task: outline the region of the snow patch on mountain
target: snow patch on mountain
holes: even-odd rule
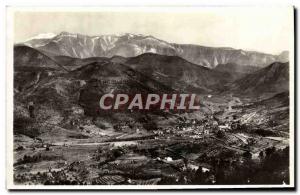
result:
[[[147,51],[150,53],[157,53],[156,49],[155,48],[151,48]]]
[[[150,35],[145,36],[145,35],[125,33],[126,34],[112,35],[88,36],[74,33],[62,32],[56,36],[52,33],[38,35],[37,37],[42,39],[32,39],[24,44],[34,48],[35,48],[53,55],[64,55],[81,58],[86,58],[98,56],[101,57],[111,57],[117,55],[125,57],[131,57],[146,53],[154,53],[171,56],[175,55],[185,59],[192,63],[208,67],[213,68],[219,64],[236,63],[242,65],[253,65],[263,67],[276,61],[288,61],[288,52],[284,52],[280,55],[274,55],[235,49],[223,47],[217,48],[208,47],[196,45],[181,44],[171,43],[161,40]]]
[[[36,36],[30,38],[26,40],[26,42],[34,39],[50,39],[55,37],[57,35],[53,33],[42,33],[40,34],[39,34]]]

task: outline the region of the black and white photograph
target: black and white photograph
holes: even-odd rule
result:
[[[206,189],[291,188],[295,187],[294,87],[294,9],[291,5],[278,7],[103,7],[99,8],[43,7],[7,7],[7,58],[7,88],[8,92],[7,105],[7,189]]]

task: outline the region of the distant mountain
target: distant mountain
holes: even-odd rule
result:
[[[224,84],[229,82],[231,79],[230,75],[227,73],[220,72],[204,67],[193,64],[180,57],[176,56],[167,56],[155,54],[147,53],[136,57],[128,58],[125,64],[133,69],[138,71],[146,75],[179,91],[194,92],[211,92],[216,89],[221,88]]]
[[[51,58],[56,62],[61,65],[65,67],[66,69],[70,70],[74,70],[85,65],[95,62],[100,62],[109,60],[109,58],[101,57],[82,58],[78,58],[66,56],[52,56]]]
[[[51,77],[53,74],[69,72],[74,76],[74,71],[78,71],[82,73],[77,75],[76,79],[87,81],[91,79],[109,79],[114,77],[114,75],[119,75],[117,81],[122,78],[127,78],[131,71],[135,75],[139,75],[135,82],[142,83],[146,81],[150,88],[157,89],[159,93],[162,88],[153,88],[153,86],[162,86],[179,92],[208,93],[215,93],[225,89],[235,93],[255,95],[261,93],[278,93],[288,90],[289,77],[288,76],[288,63],[284,63],[276,62],[264,68],[259,69],[259,67],[238,65],[233,63],[224,64],[220,64],[214,69],[212,69],[194,64],[180,57],[176,56],[161,55],[152,53],[146,53],[138,56],[126,58],[121,56],[114,56],[110,58],[104,57],[78,58],[67,56],[48,56],[39,50],[23,45],[15,45],[14,50],[15,84],[15,90],[20,91],[25,90],[35,85],[45,78]],[[116,87],[122,86],[122,83],[116,82]],[[107,64],[106,66],[100,65],[103,61]],[[91,67],[91,71],[87,74],[88,67]],[[104,71],[99,73],[98,69]],[[113,70],[113,67],[120,70]],[[126,71],[121,72],[125,67]],[[142,89],[138,88],[136,92]],[[131,89],[130,85],[126,86]]]
[[[43,68],[53,69],[60,70],[64,68],[58,64],[49,57],[48,56],[33,48],[27,46],[23,46],[22,45],[18,46],[15,46],[14,49],[14,67],[24,67]]]
[[[277,57],[279,62],[289,62],[289,51],[285,51],[281,52],[278,56],[279,57]]]
[[[37,74],[31,77],[36,80],[37,75],[49,69],[57,71],[65,71],[69,72],[73,70],[80,70],[79,68],[87,65],[101,63],[104,61],[110,64],[114,67],[117,67],[116,63],[138,72],[146,77],[150,78],[175,90],[186,92],[197,92],[210,93],[217,89],[222,88],[225,83],[233,80],[229,73],[220,72],[204,67],[193,64],[178,56],[167,56],[149,53],[146,53],[135,57],[127,58],[119,56],[115,56],[110,58],[100,57],[82,58],[84,59],[66,56],[48,56],[36,49],[26,46],[15,46],[15,67],[20,66],[24,66],[29,67],[24,71],[29,71],[33,74]],[[86,77],[90,79],[95,77],[92,76],[98,71],[92,72]]]
[[[241,65],[253,65],[263,67],[277,60],[277,56],[253,51],[246,51],[238,49],[219,47],[221,48],[212,47],[208,47],[196,45],[186,45],[174,44],[178,52],[177,55],[191,62],[211,68],[214,68],[216,65],[221,64],[235,63]]]
[[[115,56],[111,58],[101,58],[97,57],[81,59],[63,56],[59,56],[53,57],[54,60],[63,65],[69,70],[75,70],[74,67],[82,67],[86,68],[85,65],[97,63],[104,61],[108,62],[112,66],[116,67],[115,64],[121,64],[138,72],[154,80],[170,87],[178,91],[195,92],[211,92],[216,89],[221,88],[226,83],[232,81],[232,76],[228,73],[220,72],[204,67],[193,64],[189,62],[184,59],[177,56],[166,56],[155,54],[147,53],[135,57],[127,58],[119,56]],[[86,77],[93,78],[94,73],[92,70],[88,76]]]
[[[231,75],[234,80],[242,77],[246,75],[247,74],[252,73],[260,69],[260,67],[247,65],[240,65],[233,63],[230,63],[226,64],[219,64],[213,69],[216,71],[227,73]]]
[[[74,34],[66,32],[62,32],[56,36],[47,39],[46,36],[36,37],[23,43],[53,56],[67,56],[79,58],[102,57],[106,57],[110,58],[114,56],[133,57],[146,53],[153,53],[171,56],[179,56],[192,63],[212,68],[219,64],[235,63],[241,65],[253,65],[263,67],[276,61],[281,61],[284,57],[251,51],[247,51],[230,48],[222,48],[206,47],[197,45],[181,44],[169,43],[151,36],[137,35],[133,34],[113,35],[89,36],[78,34]]]
[[[15,46],[14,49],[14,91],[17,93],[31,88],[35,86],[42,80],[54,74],[66,72],[67,70],[62,66],[49,57],[37,50],[33,48],[26,46]]]
[[[256,71],[260,69],[260,67],[248,65],[244,65],[244,66],[236,64],[237,63],[229,63],[225,64],[219,64],[213,69],[215,70],[223,72],[235,72],[239,73],[248,74]]]
[[[229,89],[237,93],[244,94],[254,95],[266,93],[278,93],[286,91],[290,90],[289,89],[289,63],[285,63],[275,62],[268,66],[253,73],[249,74],[242,78],[237,80],[230,85]]]

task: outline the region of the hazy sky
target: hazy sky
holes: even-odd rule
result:
[[[128,33],[151,35],[169,42],[179,43],[194,44],[217,47],[232,47],[237,49],[254,50],[268,53],[277,54],[290,48],[291,33],[293,29],[293,18],[292,9],[282,8],[226,8],[192,9],[180,10],[168,8],[164,8],[152,10],[150,9],[143,11],[140,9],[126,10],[108,9],[77,11],[79,10],[69,10],[65,11],[61,9],[43,10],[39,9],[31,10],[16,11],[14,17],[14,42],[21,42],[40,33],[58,33],[64,31],[89,35],[115,34]]]

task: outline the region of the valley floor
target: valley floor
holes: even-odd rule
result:
[[[211,95],[203,97],[203,106],[206,110],[201,112],[174,114],[159,120],[155,129],[149,130],[135,127],[127,128],[103,128],[93,124],[70,128],[62,127],[57,125],[51,126],[47,132],[43,132],[38,136],[30,136],[19,132],[14,135],[14,183],[20,184],[69,185],[138,185],[197,184],[201,185],[206,184],[216,185],[221,184],[289,184],[289,117],[281,118],[285,113],[288,117],[288,106],[279,104],[275,107],[258,106],[257,101],[229,96],[221,97]]]

